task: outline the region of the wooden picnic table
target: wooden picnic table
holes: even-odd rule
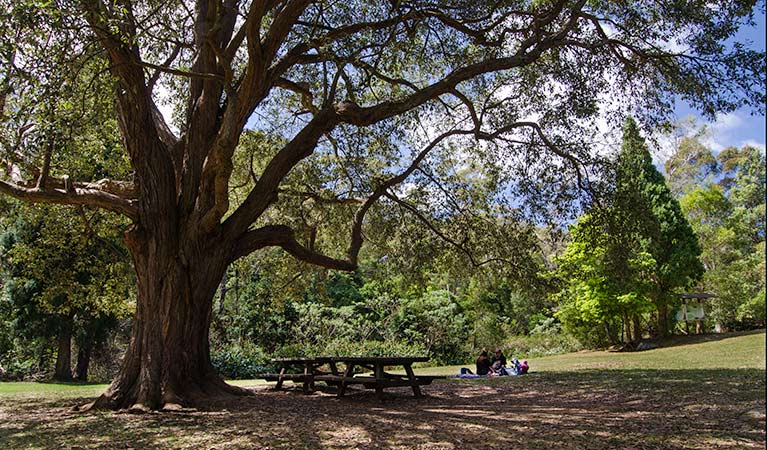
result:
[[[391,387],[408,386],[412,388],[415,397],[421,397],[420,385],[429,385],[435,379],[446,378],[442,376],[415,375],[412,369],[412,363],[429,361],[427,357],[314,357],[310,358],[279,358],[271,360],[280,365],[281,369],[279,374],[262,374],[261,378],[277,382],[276,389],[280,389],[284,380],[290,380],[296,383],[302,383],[304,393],[308,393],[314,390],[314,381],[321,381],[338,388],[337,395],[341,398],[345,393],[347,386],[354,384],[359,384],[368,389],[374,389],[379,397],[383,394],[383,389]],[[405,371],[404,375],[387,372],[386,368],[391,366],[402,366]],[[363,368],[369,370],[372,374],[361,374],[355,373],[355,368]],[[304,373],[288,373],[290,369],[300,370]],[[345,369],[342,373],[338,368],[338,364],[343,364]],[[329,366],[329,371],[320,370],[325,365]]]
[[[284,380],[289,380],[298,383],[302,383],[304,393],[308,393],[314,390],[314,376],[325,374],[320,368],[325,365],[329,366],[331,375],[339,375],[335,361],[330,357],[303,357],[301,358],[276,358],[271,361],[280,365],[280,374],[262,374],[261,377],[269,381],[278,381],[275,389],[280,390]],[[292,369],[302,370],[297,374],[287,372]]]

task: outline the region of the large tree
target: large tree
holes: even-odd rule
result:
[[[627,343],[642,338],[641,315],[656,309],[657,331],[664,336],[668,331],[668,306],[674,301],[675,290],[687,288],[700,278],[704,270],[699,258],[701,252],[697,238],[663,177],[653,164],[648,148],[633,119],[628,117],[623,128],[623,144],[617,156],[611,191],[604,203],[596,204],[570,228],[571,241],[563,255],[558,258],[557,274],[564,282],[564,287],[557,295],[561,306],[558,316],[582,339],[590,339],[596,325],[605,329],[607,338],[614,344],[617,339],[617,333],[613,324],[622,323]]]
[[[610,220],[621,244],[613,247],[614,267],[627,267],[630,260],[624,249],[632,249],[646,253],[652,259],[649,296],[657,310],[657,325],[659,334],[664,336],[669,332],[668,306],[673,303],[678,290],[688,288],[703,275],[704,268],[699,259],[701,252],[697,237],[682,211],[678,201],[674,197],[663,176],[654,165],[648,148],[633,119],[628,118],[623,129],[623,144],[618,161],[617,173]]]
[[[439,177],[472,167],[498,191],[532,197],[529,211],[552,212],[551,202],[571,197],[575,188],[589,186],[589,164],[598,154],[589,143],[599,113],[633,110],[649,123],[664,119],[675,95],[710,114],[743,106],[764,107],[764,54],[728,42],[740,25],[751,20],[755,1],[685,2],[526,0],[431,1],[211,0],[61,0],[19,3],[3,0],[1,14],[8,30],[0,47],[0,102],[3,106],[3,154],[9,177],[0,182],[0,192],[28,201],[82,205],[106,209],[128,217],[133,224],[125,237],[138,277],[138,298],[131,339],[120,373],[96,406],[143,409],[202,402],[211,395],[243,392],[222,382],[210,364],[208,338],[212,299],[228,263],[266,247],[278,247],[309,264],[354,271],[364,237],[374,232],[366,218],[379,201],[398,205],[425,220],[421,205],[434,205],[434,217],[455,206]],[[69,108],[110,108],[112,98],[123,147],[132,168],[131,180],[74,180],[57,163],[77,150],[65,131],[86,115],[70,115],[64,123],[56,119]],[[311,217],[327,208],[348,219],[345,227],[323,230],[329,234],[348,233],[346,249],[334,248],[316,227],[290,219]],[[238,143],[246,125],[263,131],[256,158],[239,157]],[[246,188],[232,183],[237,161],[252,178]],[[465,248],[470,236],[460,232],[446,239]],[[173,122],[159,111],[165,102],[174,107]],[[420,204],[409,201],[412,194],[431,200]],[[291,215],[283,212],[293,206],[304,209]]]

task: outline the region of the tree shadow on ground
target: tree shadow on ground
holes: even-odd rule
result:
[[[469,380],[449,379],[424,387],[425,398],[415,399],[407,388],[388,390],[381,400],[373,392],[355,389],[342,399],[327,391],[305,396],[296,390],[281,391],[259,388],[252,397],[213,400],[206,409],[138,415],[123,413],[101,413],[81,414],[68,411],[75,401],[46,402],[32,401],[16,405],[17,415],[6,402],[0,405],[0,439],[7,448],[43,447],[132,448],[457,448],[670,448],[764,448],[765,438],[765,371],[754,369],[720,369],[712,370],[597,370],[578,372],[550,372],[497,379]]]

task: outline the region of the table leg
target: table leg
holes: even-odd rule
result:
[[[275,390],[280,390],[282,386],[283,382],[283,376],[285,372],[286,368],[283,366],[280,371],[276,386],[275,385]]]
[[[383,395],[383,387],[381,383],[386,379],[383,364],[378,364],[378,362],[375,366],[375,370],[376,386],[375,388],[376,394],[379,399],[382,399]]]
[[[313,389],[313,372],[311,368],[311,364],[307,363],[304,367],[304,378],[302,386],[303,392],[305,394],[309,394]]]
[[[414,394],[417,398],[422,396],[420,388],[417,383],[417,381],[413,372],[412,368],[410,364],[405,364],[404,367],[408,377],[411,383]]]
[[[352,363],[348,363],[344,373],[344,378],[349,378],[353,376],[353,372],[354,364]],[[341,381],[341,382],[339,387],[337,397],[341,397],[345,394],[346,384],[347,384],[345,380]]]

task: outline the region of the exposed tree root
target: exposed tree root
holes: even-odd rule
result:
[[[200,383],[192,383],[181,388],[168,389],[163,392],[159,401],[152,401],[152,398],[145,395],[127,395],[113,384],[98,398],[93,402],[73,408],[76,411],[84,412],[106,410],[125,410],[130,413],[137,414],[144,414],[152,411],[173,412],[200,409],[206,409],[212,400],[224,397],[236,397],[253,395],[253,392],[247,389],[227,384],[219,378]]]

